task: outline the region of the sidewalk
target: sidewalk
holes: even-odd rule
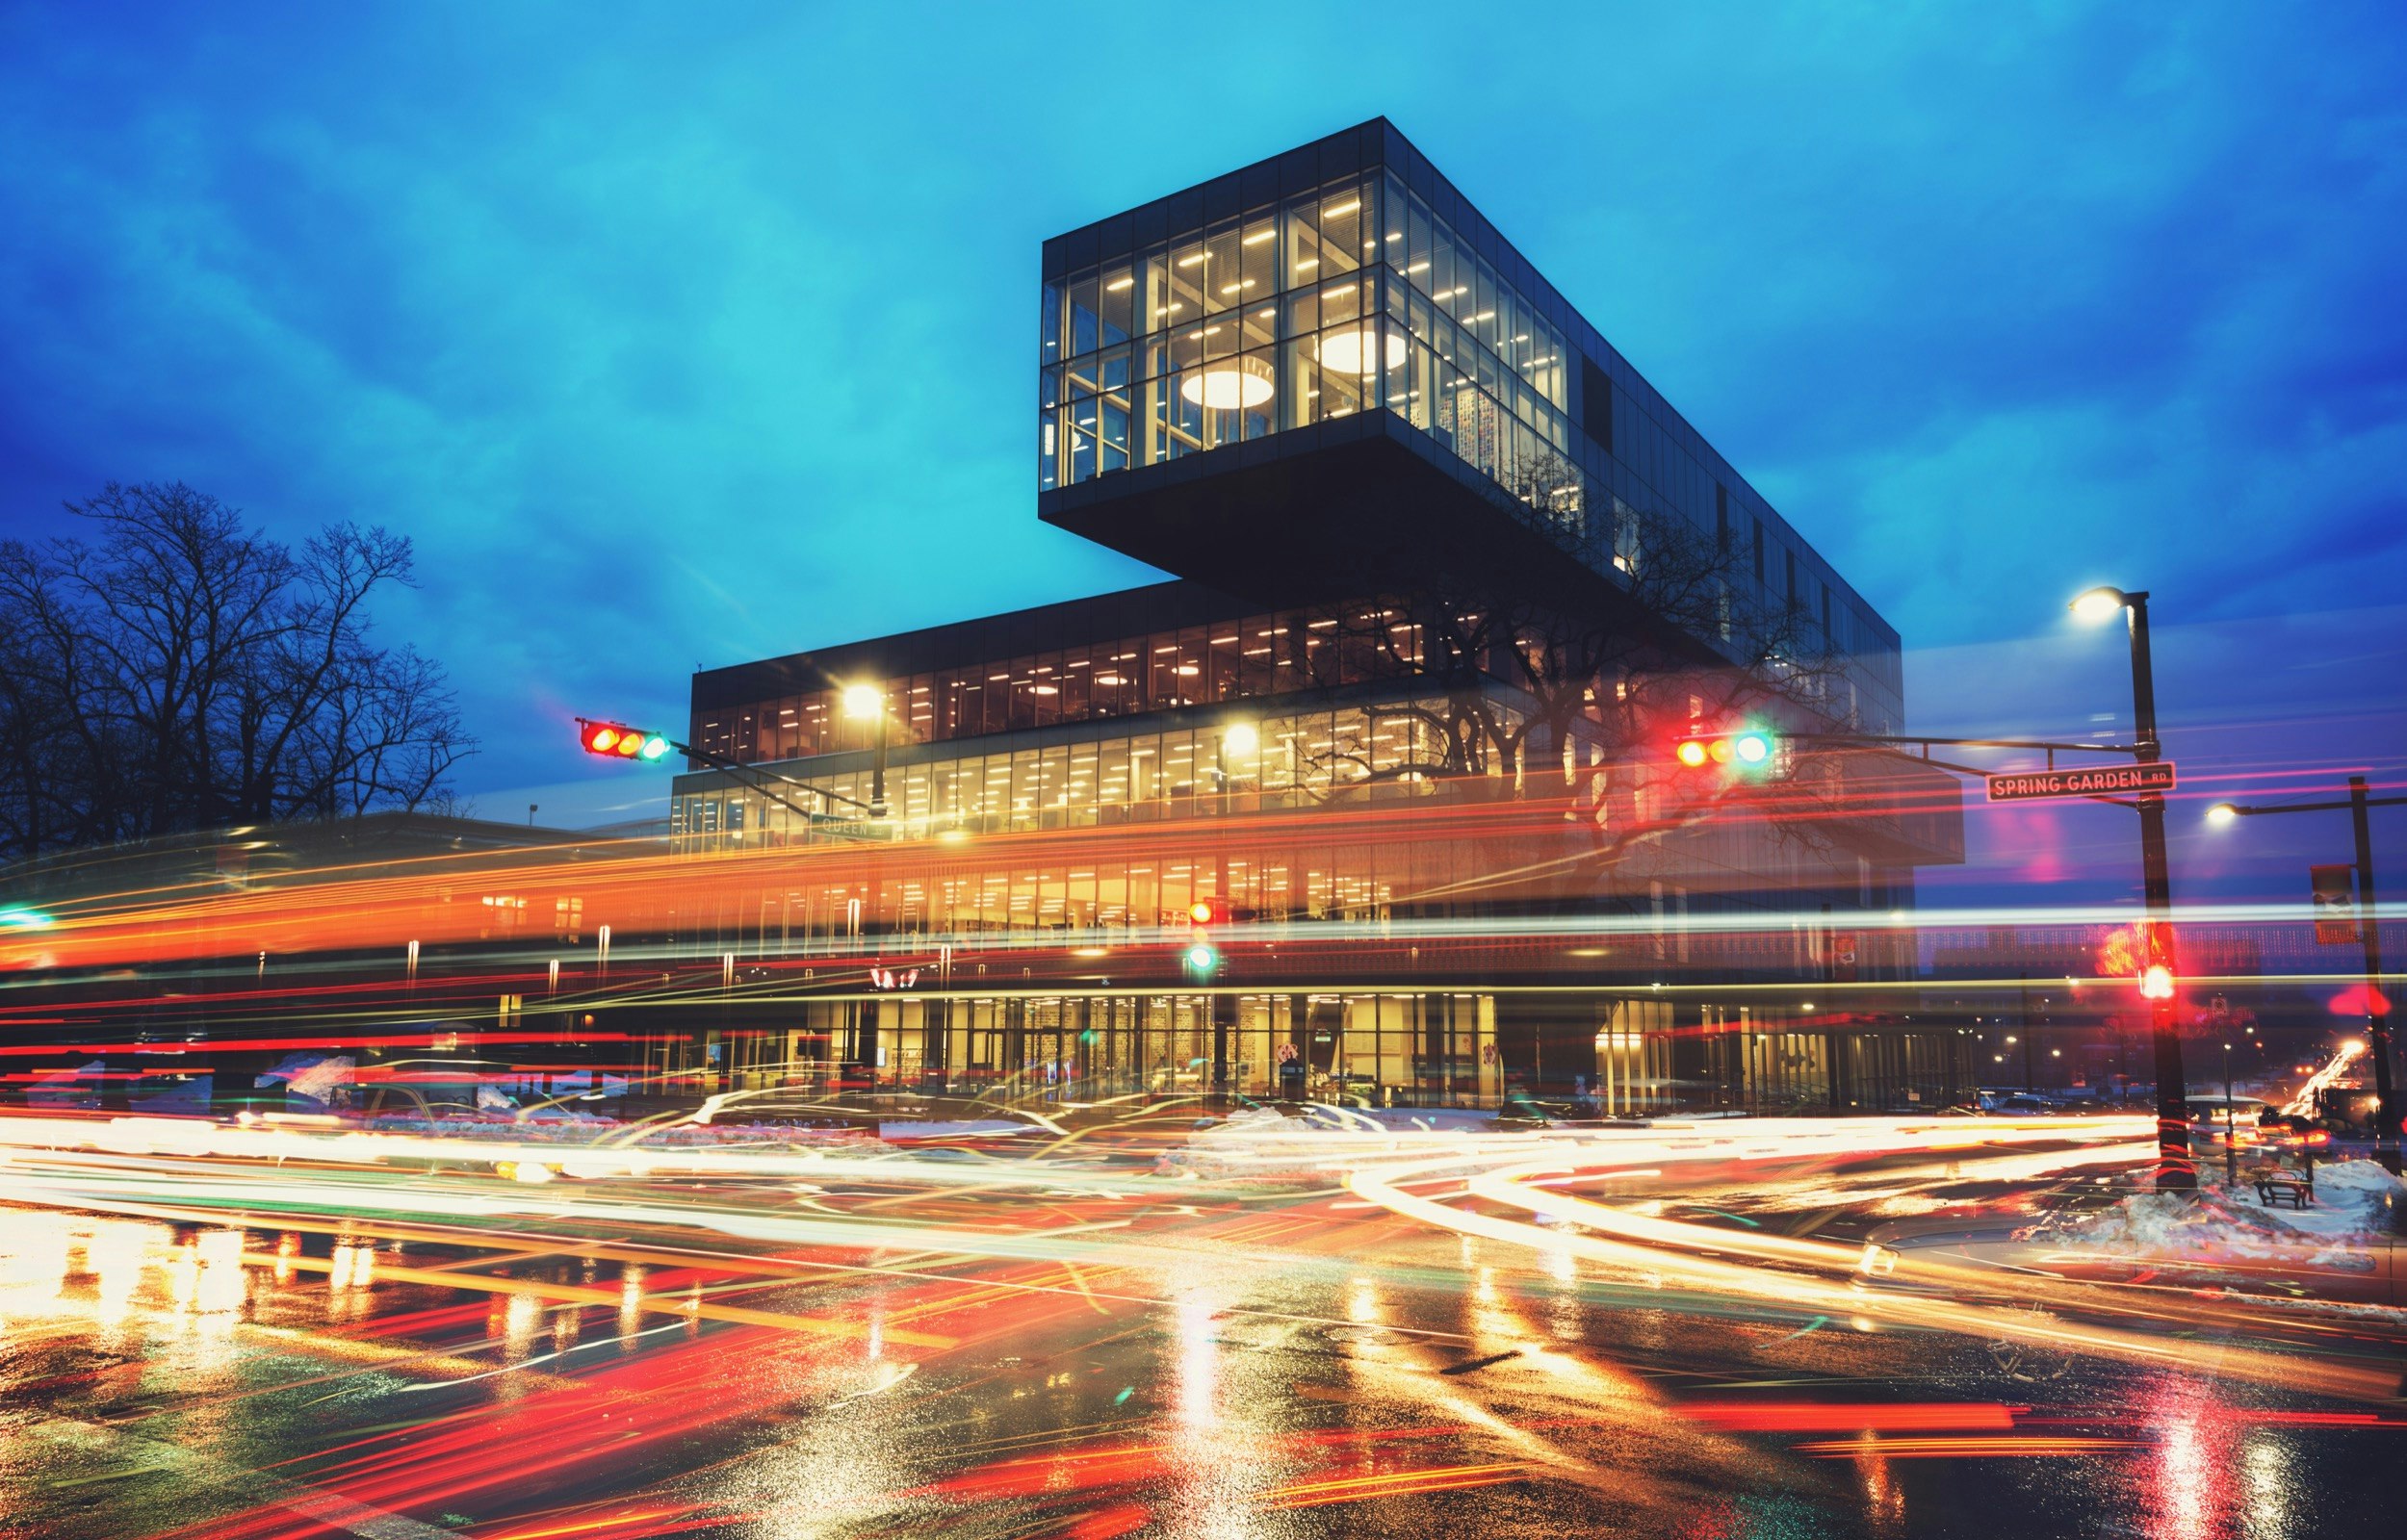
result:
[[[2039,1270],[2083,1282],[2227,1289],[2268,1298],[2391,1306],[2407,1305],[2396,1264],[2395,1216],[2407,1199],[2407,1184],[2368,1159],[2316,1164],[2314,1205],[2301,1210],[2266,1207],[2247,1173],[2227,1188],[2219,1165],[2203,1164],[2196,1193],[2132,1193],[2097,1209],[2058,1209],[2032,1223],[2004,1234],[1941,1236],[1902,1226],[1873,1238],[1898,1254],[1904,1270],[1917,1253],[2011,1269]]]

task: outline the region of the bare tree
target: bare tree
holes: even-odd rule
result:
[[[442,805],[451,769],[472,750],[441,669],[407,646],[382,647],[370,641],[369,604],[377,592],[412,581],[410,542],[379,528],[333,524],[296,552],[246,527],[238,512],[184,485],[115,486],[67,509],[91,526],[91,537],[0,544],[0,855],[23,858],[50,850],[214,827]]]

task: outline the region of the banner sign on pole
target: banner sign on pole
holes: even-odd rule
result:
[[[2316,942],[2325,945],[2354,945],[2361,941],[2355,900],[2355,868],[2349,864],[2311,865],[2311,881]]]

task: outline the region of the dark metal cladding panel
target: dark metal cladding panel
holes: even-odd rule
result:
[[[1260,163],[1240,172],[1238,192],[1241,210],[1249,213],[1278,200],[1280,196],[1280,162],[1273,161]]]
[[[1316,190],[1319,185],[1318,156],[1310,146],[1288,151],[1279,159],[1279,178],[1281,196],[1304,194]]]
[[[1157,200],[1135,211],[1132,217],[1132,241],[1135,247],[1148,247],[1167,242],[1169,231],[1165,206]]]
[[[1171,195],[1162,202],[1169,229],[1182,232],[1199,227],[1205,222],[1204,192],[1202,188],[1194,188]]]

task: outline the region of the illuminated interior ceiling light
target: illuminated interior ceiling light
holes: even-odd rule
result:
[[[1202,252],[1195,252],[1179,258],[1178,265],[1183,268],[1198,266],[1204,262],[1208,254]]]
[[[1107,292],[1122,292],[1133,286],[1133,278],[1128,276],[1123,276],[1114,280],[1105,286]]]
[[[1324,218],[1341,217],[1358,211],[1361,205],[1357,197],[1342,204],[1326,207],[1323,211]]]
[[[1402,332],[1390,329],[1385,333],[1384,346],[1379,349],[1380,357],[1374,358],[1361,330],[1341,331],[1322,338],[1318,356],[1323,367],[1335,372],[1364,377],[1377,373],[1382,368],[1392,370],[1401,366],[1407,358],[1407,341]]]
[[[1218,361],[1200,372],[1190,373],[1181,383],[1180,393],[1187,401],[1213,410],[1252,409],[1270,400],[1275,391],[1273,370],[1267,361],[1250,355]]]
[[[1242,244],[1248,245],[1255,245],[1273,239],[1275,230],[1264,228],[1245,237]]]

